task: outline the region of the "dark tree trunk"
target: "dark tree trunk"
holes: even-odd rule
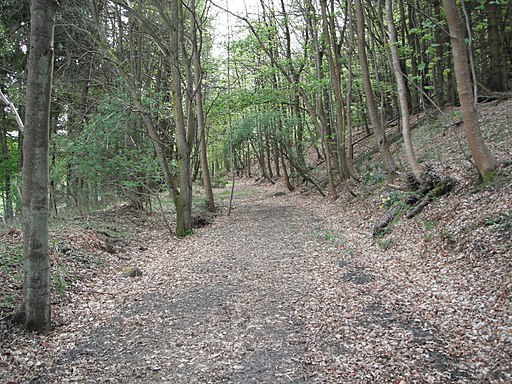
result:
[[[501,35],[503,32],[501,18],[502,20],[501,11],[502,5],[495,3],[497,2],[490,1],[486,6],[488,17],[488,36],[489,62],[489,72],[486,84],[489,89],[493,91],[504,91],[508,89],[507,82],[506,65],[504,52],[503,40]]]

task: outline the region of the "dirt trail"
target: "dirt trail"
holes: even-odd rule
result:
[[[80,325],[69,324],[41,341],[50,346],[40,367],[34,371],[32,382],[137,383],[411,383],[481,382],[484,374],[490,382],[504,382],[510,378],[509,351],[503,350],[499,361],[486,361],[488,349],[481,352],[482,370],[474,370],[473,355],[466,354],[464,344],[480,338],[479,334],[459,335],[465,324],[463,286],[452,295],[462,302],[452,313],[449,289],[432,281],[437,274],[435,260],[425,264],[420,256],[409,260],[410,248],[387,254],[371,243],[364,221],[334,215],[325,203],[271,195],[271,191],[246,186],[240,192],[232,217],[219,217],[211,227],[201,229],[191,238],[168,242],[157,233],[147,232],[143,244],[148,247],[143,253],[133,249],[132,257],[144,272],[141,278],[125,279],[118,276],[105,276],[98,286],[107,294],[96,294],[86,303],[73,303],[83,314]],[[492,349],[496,344],[493,338],[484,347]],[[487,365],[494,365],[493,371],[483,371]]]
[[[253,195],[238,201],[232,216],[219,219],[213,227],[201,231],[194,237],[162,249],[162,243],[157,240],[145,254],[150,264],[143,265],[144,275],[133,287],[132,298],[118,313],[113,315],[108,325],[99,328],[60,358],[52,371],[40,377],[41,381],[51,381],[53,375],[60,376],[62,368],[76,366],[75,379],[86,378],[92,382],[181,382],[185,383],[226,382],[248,383],[253,382],[310,382],[312,371],[307,362],[307,352],[312,342],[311,327],[320,324],[306,324],[303,317],[306,304],[321,283],[318,268],[322,263],[331,264],[338,259],[334,248],[322,236],[322,229],[313,213],[293,206],[282,198]],[[323,253],[321,263],[318,255],[328,247],[332,253]]]

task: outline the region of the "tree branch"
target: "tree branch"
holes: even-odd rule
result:
[[[4,93],[0,90],[0,100],[9,108],[15,119],[19,130],[23,135],[24,133],[24,124],[14,104],[8,99]]]

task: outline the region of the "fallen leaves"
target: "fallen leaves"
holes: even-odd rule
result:
[[[450,170],[460,181],[454,194],[437,199],[415,218],[394,223],[392,232],[384,235],[385,245],[371,239],[372,224],[381,216],[379,189],[371,192],[376,204],[347,196],[334,202],[301,192],[276,196],[282,186],[257,186],[249,182],[238,185],[237,211],[230,217],[220,216],[208,227],[197,229],[194,237],[172,240],[164,230],[139,222],[125,212],[121,221],[130,221],[139,233],[121,246],[114,242],[115,254],[106,247],[113,239],[97,230],[62,232],[57,253],[73,279],[53,307],[54,330],[48,335],[28,334],[16,327],[0,324],[0,382],[118,383],[127,382],[218,383],[282,382],[333,383],[504,383],[512,381],[512,274],[510,251],[510,174],[487,188],[474,188],[466,178],[467,168],[449,160],[436,166],[443,171]],[[121,270],[124,265],[138,266],[145,273],[133,279],[123,279]],[[118,217],[112,212],[103,219],[118,227]],[[3,234],[2,240],[19,241],[19,233]],[[442,155],[449,158],[460,155],[449,152]],[[500,144],[497,150],[511,148]]]

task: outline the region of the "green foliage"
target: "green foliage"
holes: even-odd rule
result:
[[[492,229],[498,232],[510,232],[512,229],[512,212],[504,214],[494,217],[490,217],[485,219],[485,225],[488,226],[492,227]]]
[[[0,280],[4,281],[16,282],[15,286],[21,286],[23,279],[23,248],[21,244],[2,242],[0,245]],[[2,287],[0,294],[0,306],[9,309],[15,309],[21,293],[17,288],[10,287]]]
[[[337,238],[335,234],[332,232],[327,230],[323,230],[323,229],[318,232],[318,237],[328,242],[335,242]]]
[[[2,273],[6,275],[19,274],[21,273],[23,262],[23,249],[21,245],[5,243],[0,245],[0,269]]]
[[[19,159],[18,154],[18,145],[17,140],[12,139],[11,137],[7,136],[7,143],[8,157],[0,160],[0,187],[3,187],[5,181],[3,175],[9,174],[10,176],[18,174],[18,163]]]
[[[385,179],[384,169],[382,163],[374,163],[376,164],[367,163],[364,171],[358,171],[361,175],[362,181],[366,184],[371,185],[375,185],[383,183]]]
[[[66,132],[58,133],[54,139],[57,161],[52,168],[51,173],[52,180],[63,188],[69,171],[76,178],[117,191],[126,197],[135,192],[140,190],[145,193],[148,186],[158,186],[163,182],[160,169],[155,159],[154,152],[149,138],[145,137],[145,129],[141,127],[139,115],[128,111],[124,108],[124,102],[121,95],[119,99],[104,98],[98,106],[98,111],[83,129],[79,137],[75,138]]]
[[[378,239],[377,242],[378,246],[383,250],[385,251],[386,250],[392,245],[393,241],[391,238],[387,238],[389,239]]]
[[[209,210],[207,209],[208,205],[208,200],[206,199],[201,195],[201,196],[194,196],[192,200],[192,207],[193,211],[201,212],[205,212]]]
[[[425,231],[430,231],[434,230],[437,226],[439,222],[436,220],[425,220],[423,223],[423,224]]]
[[[0,158],[0,196],[4,195],[8,187],[11,197],[16,205],[18,202],[18,195],[16,187],[21,176],[18,170],[18,163],[19,159],[18,152],[18,146],[17,141],[7,136],[7,149],[8,153],[6,158]],[[4,208],[0,212],[5,214],[6,207],[3,206],[3,199],[0,198],[0,207]],[[7,175],[9,177],[10,185],[7,185]]]
[[[63,261],[59,260],[56,265],[52,275],[53,279],[53,287],[60,296],[64,295],[65,291],[68,286],[69,282],[68,283],[69,278],[66,267]]]
[[[213,189],[214,188],[221,188],[225,187],[228,183],[224,178],[219,176],[215,176],[211,181]]]
[[[15,295],[9,294],[5,296],[4,296],[1,302],[0,303],[0,307],[2,307],[10,310],[14,310],[16,308],[17,298],[16,299]]]
[[[484,173],[482,176],[482,180],[484,184],[488,184],[492,182],[495,178],[497,174],[498,173],[494,170],[492,169],[484,172]]]
[[[424,220],[423,222],[424,232],[423,236],[425,240],[430,240],[432,237],[433,231],[435,230],[439,223],[438,220]]]
[[[296,149],[292,142],[294,128],[298,123],[297,118],[285,114],[280,110],[268,110],[251,111],[244,115],[238,120],[233,123],[233,139],[235,148],[242,150],[249,144],[253,145],[258,148],[263,148],[268,142],[273,143],[278,143],[281,148],[286,148],[288,156],[294,158]],[[227,140],[225,144],[226,151],[230,148]]]
[[[387,209],[388,209],[398,204],[404,203],[403,202],[403,195],[401,192],[397,191],[392,191],[380,196],[381,202],[381,207]]]

